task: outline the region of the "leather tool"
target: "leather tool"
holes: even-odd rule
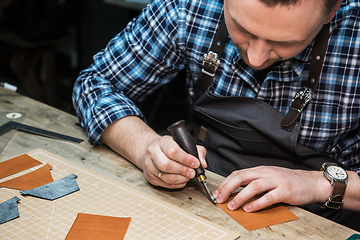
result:
[[[0,135],[12,129],[20,130],[38,135],[62,140],[69,141],[77,143],[81,143],[83,140],[81,139],[57,133],[34,127],[20,123],[12,121],[10,121],[0,126]]]
[[[199,159],[195,142],[192,136],[188,130],[185,125],[185,120],[181,120],[171,125],[167,128],[172,134],[173,138],[185,152],[194,156],[198,159]],[[207,178],[205,174],[205,171],[201,165],[196,169],[195,170],[195,176],[198,181],[203,187],[205,191],[207,197],[211,202],[215,204],[216,203],[216,199],[214,198],[212,193],[207,184]]]

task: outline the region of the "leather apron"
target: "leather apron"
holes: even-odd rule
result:
[[[324,162],[335,162],[340,165],[336,160],[324,154],[320,153],[297,142],[301,124],[297,121],[291,131],[282,130],[280,123],[285,116],[270,105],[263,101],[258,99],[242,97],[222,97],[214,96],[208,89],[195,104],[194,108],[200,118],[201,126],[196,136],[205,136],[199,138],[199,143],[207,148],[207,157],[208,169],[225,177],[235,170],[263,165],[274,166],[279,166],[294,169],[319,170]]]

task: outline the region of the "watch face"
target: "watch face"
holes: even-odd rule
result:
[[[337,166],[328,166],[327,169],[328,174],[332,177],[338,180],[345,180],[347,179],[347,175],[346,171],[342,168]]]

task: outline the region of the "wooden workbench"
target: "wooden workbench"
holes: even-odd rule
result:
[[[39,148],[43,149],[96,172],[104,175],[131,187],[187,210],[201,217],[239,233],[242,239],[346,239],[357,232],[296,207],[287,207],[300,218],[297,220],[256,230],[248,231],[217,207],[210,203],[194,184],[190,183],[184,190],[166,190],[153,187],[146,182],[140,170],[117,154],[104,146],[93,146],[88,143],[84,130],[77,125],[78,121],[76,117],[44,104],[0,87],[0,111],[27,112],[26,117],[22,123],[83,139],[85,141],[79,144],[56,140],[27,133],[17,130],[0,155],[0,161],[2,161]],[[224,178],[207,171],[210,189],[214,189]]]

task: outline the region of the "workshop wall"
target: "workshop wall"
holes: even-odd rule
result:
[[[79,19],[79,13],[82,6],[82,0],[5,0],[0,5],[0,81],[9,83],[18,87],[23,94],[69,112],[73,111],[68,102],[71,95],[69,90],[72,86],[72,79],[78,67],[78,57],[77,46]]]
[[[131,19],[139,14],[141,10],[134,10],[105,3],[105,0],[0,0],[0,82],[7,82],[17,86],[22,93],[43,102],[70,113],[74,114],[71,99],[72,86],[79,72],[91,64],[93,55],[102,49],[112,37],[122,30]],[[188,119],[188,103],[183,80],[183,75],[179,75],[178,80],[156,91],[143,102],[138,104],[149,121],[149,125],[162,132],[166,126],[180,119]]]

